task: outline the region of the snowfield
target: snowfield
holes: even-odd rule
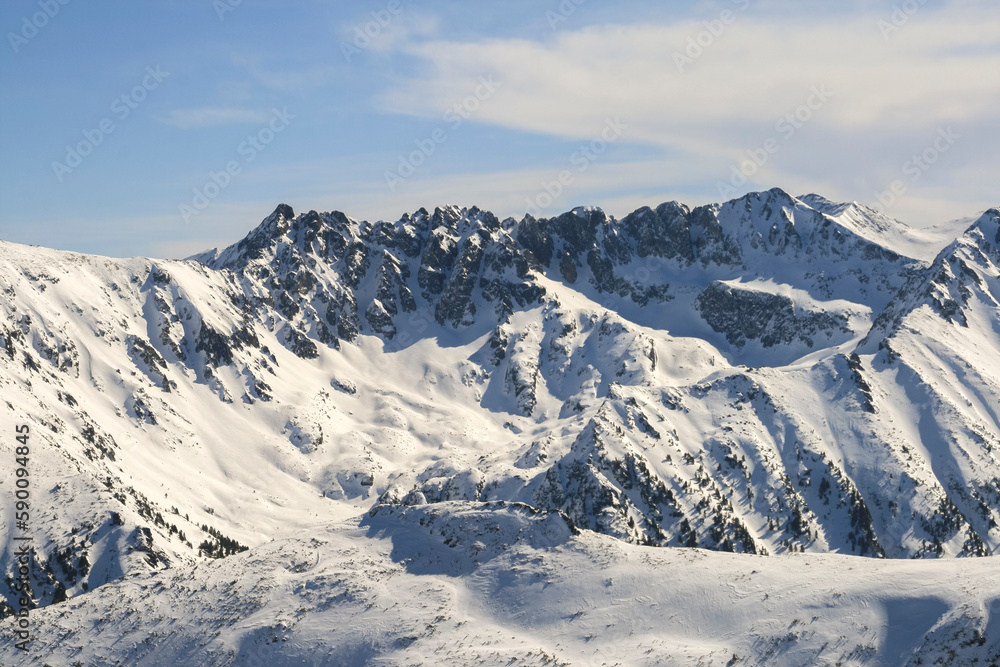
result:
[[[1000,571],[990,559],[965,560],[959,569],[949,560],[886,561],[836,555],[796,554],[766,557],[635,546],[596,533],[576,531],[565,516],[514,505],[447,502],[406,508],[379,506],[361,520],[319,524],[299,537],[279,539],[225,560],[131,577],[35,614],[39,638],[33,650],[53,664],[344,665],[486,664],[563,665],[635,665],[904,664],[918,657],[930,664],[991,664],[1000,652]]]

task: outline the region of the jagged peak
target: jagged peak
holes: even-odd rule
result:
[[[860,225],[880,231],[895,230],[908,227],[901,222],[874,209],[867,205],[856,201],[846,202],[835,202],[821,195],[812,193],[798,198],[799,201],[820,213],[824,214],[836,220],[842,224],[849,222],[855,226]]]
[[[251,231],[244,240],[256,237],[269,236],[267,237],[276,238],[284,235],[295,220],[296,216],[292,207],[283,203],[278,205],[272,213],[265,217],[258,227]]]
[[[977,232],[981,232],[984,238],[990,241],[998,248],[1000,248],[1000,208],[994,207],[987,210],[980,216],[976,220],[966,231],[964,236],[968,236]]]
[[[985,277],[994,273],[1000,262],[1000,210],[992,208],[984,212],[962,235],[940,251],[926,271],[916,275],[906,287],[900,291],[875,321],[870,332],[858,345],[858,352],[871,351],[877,341],[881,349],[883,340],[902,328],[904,317],[925,305],[930,305],[937,314],[950,322],[967,326],[967,313],[972,288],[990,290],[983,281]]]
[[[291,206],[281,203],[256,227],[245,236],[242,240],[220,252],[216,251],[195,256],[194,259],[204,262],[215,268],[232,268],[239,264],[262,257],[273,241],[285,235],[295,218],[294,212]]]
[[[685,215],[689,214],[691,209],[686,205],[675,200],[671,200],[660,204],[656,207],[655,212],[662,217],[667,213],[674,215],[678,214]]]
[[[867,205],[855,200],[848,202],[838,202],[816,193],[811,193],[797,196],[796,199],[800,202],[819,212],[835,217],[850,209],[858,210],[866,213],[888,218],[888,217]]]
[[[464,218],[464,209],[454,205],[437,206],[431,216],[431,228],[442,226],[449,228],[456,228],[459,221]]]
[[[972,245],[993,252],[990,254],[1000,254],[1000,209],[995,207],[986,210],[969,225],[961,235],[941,251],[935,260],[935,264],[950,261],[953,256],[963,248]]]
[[[466,207],[450,204],[434,207],[431,213],[424,206],[391,222],[357,222],[341,212],[319,213],[313,210],[296,216],[290,205],[281,204],[239,243],[221,252],[207,252],[194,258],[210,266],[235,268],[239,265],[265,256],[268,248],[285,243],[308,248],[324,226],[331,226],[344,235],[366,242],[406,236],[408,247],[418,248],[421,244],[420,238],[432,233],[445,233],[457,240],[472,234],[510,234],[520,239],[538,236],[537,241],[546,247],[552,243],[569,242],[572,248],[581,250],[609,234],[615,237],[626,228],[659,238],[664,232],[654,231],[661,227],[675,238],[678,234],[690,237],[667,254],[679,252],[693,262],[694,258],[686,248],[707,233],[721,243],[730,245],[762,237],[783,248],[789,244],[798,248],[802,243],[791,237],[797,234],[809,239],[819,229],[836,224],[841,235],[858,236],[889,250],[892,238],[882,233],[888,225],[902,225],[857,203],[837,204],[820,195],[810,194],[796,199],[778,186],[725,202],[702,205],[692,209],[676,201],[662,202],[654,208],[641,206],[620,221],[597,206],[578,206],[558,215],[537,219],[528,213],[519,221],[510,217],[502,223],[492,212],[474,206]],[[620,243],[613,252],[621,256],[626,247]],[[539,246],[536,253],[542,259],[549,253]]]
[[[779,187],[773,187],[766,191],[766,194],[770,195],[776,198],[785,199],[791,202],[795,202],[798,200]],[[765,194],[763,193],[757,193],[760,194]]]
[[[409,213],[404,213],[401,218],[402,221],[420,225],[425,220],[429,219],[430,215],[425,207],[420,207],[411,214]]]
[[[295,219],[295,213],[291,206],[283,203],[278,205],[272,213],[265,218],[259,226],[248,235],[248,237],[261,234],[265,234],[274,237],[280,236],[286,233],[289,227]]]
[[[755,201],[769,201],[773,199],[783,200],[792,206],[800,201],[779,187],[774,187],[767,190],[749,192],[742,196],[718,204],[720,207],[725,206],[737,206],[741,204],[745,206]]]
[[[834,216],[839,215],[852,206],[867,209],[867,208],[857,202],[837,202],[817,193],[808,193],[795,198],[800,202],[819,212]]]
[[[323,230],[331,227],[344,232],[351,228],[361,231],[369,223],[354,220],[341,211],[319,212],[312,209],[296,216],[292,207],[286,204],[279,204],[271,214],[264,218],[262,222],[237,243],[221,251],[215,250],[202,253],[191,258],[215,268],[227,268],[234,269],[251,261],[265,257],[269,251],[280,243],[286,243],[294,245],[307,245]]]
[[[475,205],[467,207],[451,204],[435,207],[433,213],[428,213],[424,206],[411,215],[404,215],[401,221],[409,222],[419,225],[426,225],[428,231],[443,228],[449,232],[461,236],[477,231],[482,228],[492,231],[501,230],[501,223],[492,212],[481,209]]]
[[[295,214],[293,208],[289,205],[284,203],[280,203],[268,218],[274,218],[276,219],[283,218],[287,220],[291,220],[295,218]]]
[[[577,206],[567,211],[549,216],[534,217],[530,214],[526,214],[522,220],[522,224],[526,221],[537,222],[553,222],[558,221],[561,223],[569,222],[577,219],[589,222],[601,221],[602,222],[614,222],[614,217],[610,216],[599,206]]]
[[[604,214],[604,210],[597,206],[578,206],[571,209],[570,213],[582,217],[588,218],[595,213]]]

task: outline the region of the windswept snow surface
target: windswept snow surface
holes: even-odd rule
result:
[[[9,407],[3,454],[15,469],[15,424],[30,427],[31,518],[26,529],[15,524],[14,474],[4,475],[0,663],[5,664],[836,664],[987,664],[1000,660],[1000,458],[1000,212],[992,208],[949,237],[914,231],[865,207],[774,190],[694,209],[672,202],[615,219],[590,206],[548,219],[503,220],[477,208],[422,209],[395,222],[362,223],[337,212],[299,214],[282,204],[241,242],[187,261],[102,258],[0,242],[0,397]],[[17,548],[30,537],[31,651],[15,649]]]
[[[566,516],[509,504],[447,502],[416,507],[378,506],[360,522],[323,522],[298,536],[276,540],[224,560],[128,578],[33,615],[39,637],[33,650],[54,664],[271,665],[507,665],[711,665],[906,664],[920,658],[927,664],[988,664],[1000,655],[1000,571],[990,559],[966,560],[959,569],[952,560],[881,561],[838,555],[737,556],[700,550],[641,547],[572,527]]]

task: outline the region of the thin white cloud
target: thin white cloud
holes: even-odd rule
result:
[[[961,145],[907,186],[909,202],[900,202],[894,212],[913,214],[912,225],[935,223],[950,205],[963,212],[970,202],[981,202],[986,179],[1000,168],[1000,129],[987,120],[1000,116],[1000,10],[979,3],[969,10],[923,8],[889,33],[879,21],[892,21],[891,7],[824,20],[754,15],[752,4],[714,36],[700,19],[665,25],[603,25],[559,33],[544,41],[497,39],[471,43],[438,40],[397,46],[427,66],[383,95],[382,107],[391,112],[435,118],[472,93],[483,75],[503,82],[496,94],[476,110],[472,121],[577,140],[593,138],[605,119],[619,117],[629,126],[621,141],[665,148],[692,174],[708,175],[707,183],[726,183],[734,168],[773,137],[780,148],[748,178],[743,190],[776,185],[839,192],[844,198],[867,202],[901,175],[901,165],[932,143],[939,128],[954,127],[962,136]],[[945,192],[946,171],[972,166],[972,179]],[[778,123],[797,111],[809,117],[806,122]],[[706,22],[718,18],[718,8],[705,15]],[[830,95],[817,105],[817,89]],[[692,40],[703,45],[687,51]],[[808,101],[817,108],[802,110]]]
[[[438,17],[407,5],[402,5],[398,12],[394,13],[384,10],[376,17],[370,13],[361,15],[356,21],[343,24],[340,29],[341,40],[339,49],[349,62],[366,50],[373,52],[391,52],[405,47],[406,44],[418,39],[431,39],[440,32],[440,21]]]
[[[759,22],[747,16],[738,18],[680,69],[675,54],[684,56],[688,40],[705,34],[706,28],[698,20],[666,26],[599,26],[558,35],[550,44],[514,39],[469,43],[434,41],[409,46],[409,52],[432,65],[428,77],[406,81],[384,97],[386,108],[396,112],[435,115],[473,90],[480,75],[493,74],[505,82],[496,102],[485,107],[477,119],[513,127],[582,138],[594,116],[629,115],[647,140],[670,145],[684,142],[675,133],[679,130],[709,128],[722,121],[769,121],[801,103],[811,87],[825,84],[836,96],[821,122],[849,130],[888,122],[910,126],[959,120],[995,110],[1000,100],[1000,54],[997,50],[1000,16],[974,22],[938,18],[932,23],[908,23],[886,41],[880,34],[875,17],[840,24],[794,25]]]
[[[208,107],[192,109],[174,109],[165,117],[159,119],[162,123],[182,129],[194,129],[220,125],[243,124],[259,124],[267,122],[271,114],[267,112],[246,109],[226,107]]]

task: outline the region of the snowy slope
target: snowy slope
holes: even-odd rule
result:
[[[413,571],[426,536],[418,517],[447,516],[453,531],[491,522],[494,515],[532,536],[526,547],[593,584],[592,550],[631,554],[626,569],[654,589],[664,565],[681,568],[692,589],[710,584],[684,554],[703,554],[720,570],[742,572],[745,564],[774,574],[755,589],[775,595],[781,572],[796,563],[799,585],[817,586],[808,573],[829,567],[856,583],[829,600],[845,619],[863,608],[863,573],[882,573],[881,600],[892,610],[868,624],[870,633],[831,629],[860,642],[839,649],[845,660],[885,665],[886,651],[929,650],[949,645],[931,630],[978,632],[991,623],[986,611],[962,626],[951,611],[990,602],[980,590],[945,596],[947,585],[968,572],[985,572],[988,565],[876,563],[847,557],[929,558],[992,555],[1000,549],[1000,233],[995,208],[972,222],[957,240],[911,233],[902,224],[857,205],[834,204],[814,195],[796,199],[777,189],[691,210],[675,202],[638,210],[620,221],[584,207],[550,219],[499,220],[487,211],[446,207],[371,224],[335,212],[297,214],[282,204],[241,242],[187,261],[100,258],[0,242],[0,393],[14,422],[31,426],[33,598],[50,636],[73,630],[72,620],[56,610],[82,604],[87,617],[120,615],[106,633],[131,632],[142,645],[148,625],[128,626],[118,598],[142,600],[135,583],[221,576],[230,580],[290,586],[267,574],[314,536],[328,540],[331,560],[353,552],[388,569],[403,567],[411,591],[444,576],[462,595],[487,606],[493,595],[475,587],[481,576],[538,607],[502,572],[474,565],[475,553],[441,565],[442,572]],[[207,634],[204,660],[225,665],[247,629],[333,585],[305,571],[283,602],[235,608],[193,624],[190,632]],[[766,665],[770,656],[795,663],[799,654],[744,642],[758,620],[749,612],[741,631],[701,641],[679,625],[650,625],[645,633],[681,633],[649,655],[709,656],[725,665],[733,652]],[[613,664],[614,639],[591,645],[557,616],[530,633],[528,624],[511,635],[576,665],[594,648]],[[906,580],[924,572],[936,585],[918,635],[893,640],[899,608],[890,600],[921,596]],[[6,519],[1,539],[8,605],[14,606],[14,505],[11,493],[2,495]],[[481,647],[490,628],[505,629],[528,611],[476,611],[470,619]],[[353,616],[355,597],[338,600],[295,621],[314,628]],[[370,656],[411,660],[409,649],[391,638],[391,621]],[[145,652],[98,641],[93,650],[127,663]],[[583,533],[557,538],[539,517],[563,516]],[[396,544],[394,524],[419,532],[413,554]],[[696,547],[782,558],[730,557],[661,547]],[[828,632],[799,632],[794,644],[818,649]],[[158,588],[154,603],[176,615],[181,600]],[[169,663],[171,642],[145,641],[150,655]],[[790,597],[777,616],[800,614],[806,595]],[[356,583],[363,590],[379,589],[379,577],[362,573]],[[574,605],[595,595],[590,588],[566,589]],[[711,598],[706,619],[737,598]],[[208,637],[228,622],[231,641]],[[985,660],[989,642],[968,649]],[[566,635],[564,656],[549,639]],[[641,615],[633,599],[622,614]],[[367,631],[345,622],[345,633]]]
[[[976,218],[963,217],[924,228],[913,228],[859,202],[841,203],[833,202],[816,193],[797,197],[802,202],[832,218],[855,233],[875,242],[886,246],[903,255],[930,262],[942,248],[960,236],[975,222]]]
[[[277,540],[224,560],[121,580],[92,593],[36,613],[39,641],[34,650],[56,664],[269,665],[425,665],[433,664],[616,665],[990,664],[1000,658],[1000,571],[986,558],[955,569],[953,561],[878,561],[833,555],[735,556],[704,551],[639,547],[575,528],[562,516],[504,504],[443,503],[409,508],[378,506],[359,523],[324,523],[299,536]],[[0,639],[5,664],[20,665],[5,639]]]

